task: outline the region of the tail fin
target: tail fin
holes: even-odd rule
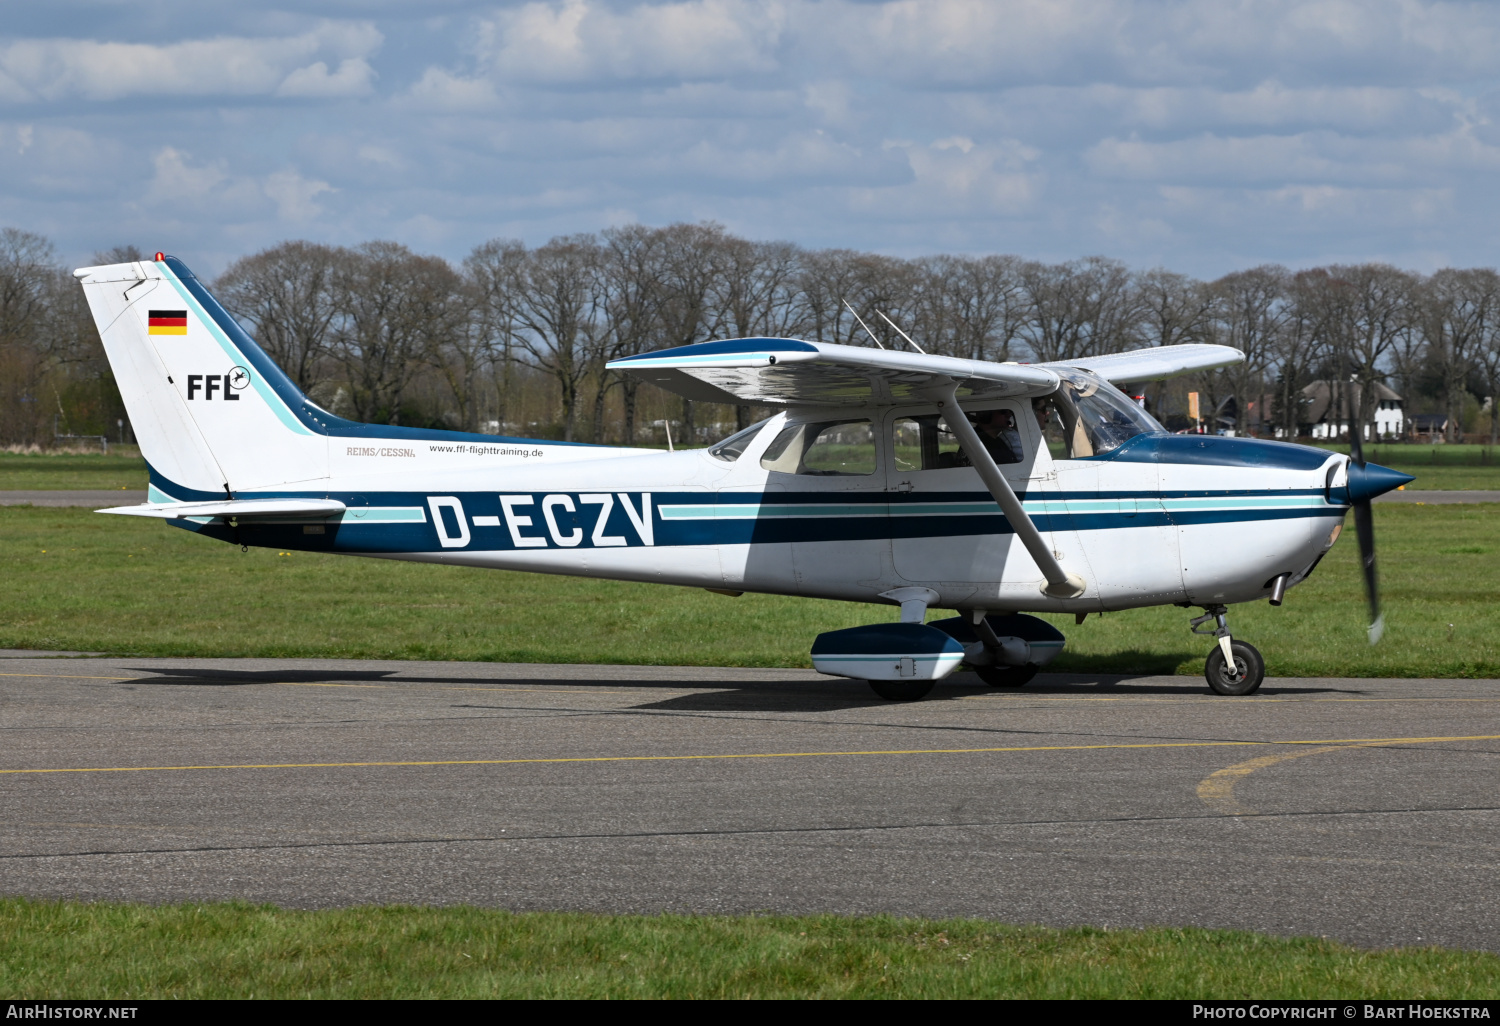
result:
[[[221,498],[245,490],[315,481],[328,476],[327,439],[316,423],[320,414],[179,260],[158,253],[155,260],[79,269],[74,272],[82,284],[144,457],[153,468],[153,488],[176,500]]]

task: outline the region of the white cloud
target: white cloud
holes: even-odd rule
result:
[[[1406,184],[1425,187],[1437,176],[1455,173],[1500,171],[1500,149],[1481,142],[1467,132],[1459,131],[1443,135],[1400,139],[1358,138],[1323,132],[1235,137],[1205,134],[1183,139],[1153,142],[1134,137],[1104,139],[1085,155],[1091,170],[1104,177],[1166,182],[1254,183],[1259,185],[1340,183],[1361,186]]]
[[[451,111],[481,111],[494,108],[500,100],[494,84],[486,78],[463,76],[441,68],[427,68],[405,97],[418,108]]]
[[[914,175],[911,183],[887,192],[901,194],[887,197],[910,214],[923,210],[953,216],[968,212],[978,216],[1015,215],[1031,208],[1042,192],[1044,178],[1036,163],[1040,152],[1015,140],[1000,140],[982,145],[965,136],[955,136],[924,145],[894,141],[887,144],[888,149],[903,151]]]
[[[297,233],[344,243],[405,232],[454,256],[494,233],[536,240],[628,220],[718,219],[749,235],[904,252],[1012,250],[1052,260],[1096,251],[1202,273],[1236,264],[1314,259],[1330,243],[1396,258],[1408,251],[1490,262],[1500,206],[1491,185],[1500,166],[1500,4],[1428,0],[735,0],[461,0],[434,17],[403,4],[364,5],[359,19],[320,21],[286,10],[235,23],[205,4],[176,41],[116,5],[102,5],[81,41],[63,6],[36,38],[0,37],[0,107],[36,126],[25,154],[18,121],[0,121],[0,223],[72,224],[82,253],[120,240],[92,238],[132,203],[152,234],[170,221],[180,250],[231,254]],[[170,95],[171,112],[152,100],[114,103],[103,119],[87,103]],[[229,103],[227,97],[299,98],[305,102]]]
[[[292,36],[255,38],[224,36],[159,45],[53,38],[15,41],[0,47],[0,99],[46,101],[70,99],[109,100],[138,95],[173,95],[194,96],[271,94],[301,67],[305,84],[318,77],[305,63],[323,54],[345,60],[336,74],[328,77],[326,64],[320,61],[323,77],[345,84],[371,71],[363,59],[376,51],[384,38],[370,23],[324,21],[308,32]]]
[[[324,211],[313,200],[322,193],[336,191],[328,182],[306,179],[296,172],[288,170],[273,173],[267,177],[263,186],[264,192],[277,205],[277,215],[281,220],[291,222],[304,222],[316,219]]]
[[[230,221],[269,213],[274,206],[275,217],[281,221],[302,224],[315,219],[324,212],[314,201],[321,194],[336,191],[327,181],[306,178],[294,170],[281,170],[262,177],[230,173],[225,159],[196,163],[190,154],[171,147],[163,147],[153,159],[155,173],[143,197],[146,207],[169,212],[179,219],[191,215],[207,215]]]
[[[620,11],[596,0],[563,0],[559,3],[529,2],[517,9],[500,11],[480,24],[477,50],[486,69],[498,78],[516,81],[563,83],[602,79],[689,80],[772,70],[776,65],[774,52],[786,23],[783,5],[771,0],[693,0],[671,3],[642,3]]]
[[[306,67],[297,69],[287,76],[276,90],[275,95],[283,97],[336,98],[366,96],[373,92],[374,69],[362,58],[350,58],[342,61],[335,72],[330,73],[326,62],[318,61]]]

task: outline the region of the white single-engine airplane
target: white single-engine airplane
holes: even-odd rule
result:
[[[1030,611],[1075,614],[1167,604],[1205,609],[1190,627],[1216,638],[1205,665],[1208,684],[1219,694],[1251,694],[1265,676],[1261,654],[1227,631],[1226,606],[1266,597],[1273,605],[1314,570],[1354,508],[1372,616],[1371,640],[1380,634],[1369,501],[1412,478],[1363,461],[1356,436],[1353,457],[1270,440],[1170,434],[1115,386],[1238,364],[1244,355],[1223,345],[1179,345],[1049,364],[994,363],[780,338],[730,339],[628,357],[609,365],[692,400],[774,406],[782,411],[708,449],[665,452],[358,423],[329,414],[302,394],[179,260],[157,253],[155,259],[77,270],[150,472],[149,503],[99,511],[155,518],[233,544],[694,586],[732,595],[753,591],[899,606],[899,620],[819,634],[811,650],[821,672],[864,679],[887,700],[916,700],[962,664],[993,686],[1021,686],[1060,652],[1064,636]],[[928,608],[955,610],[959,616],[926,623]]]

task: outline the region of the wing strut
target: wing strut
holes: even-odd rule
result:
[[[1085,590],[1084,580],[1076,574],[1069,574],[1062,568],[988,451],[982,444],[975,429],[958,405],[956,398],[956,383],[940,391],[944,419],[1015,532],[1041,570],[1047,582],[1042,591],[1047,597],[1062,599],[1081,597]]]

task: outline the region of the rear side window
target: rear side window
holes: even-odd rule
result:
[[[761,461],[762,468],[778,472],[816,476],[861,476],[873,474],[876,467],[876,446],[871,422],[865,418],[838,421],[791,424],[782,431],[767,449]]]

